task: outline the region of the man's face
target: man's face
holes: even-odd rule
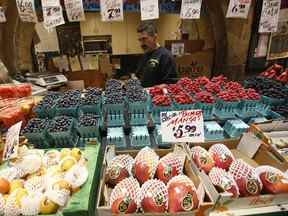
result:
[[[148,34],[147,32],[143,32],[138,34],[138,39],[140,43],[140,45],[144,51],[145,52],[151,51],[151,50],[155,49],[156,45],[157,47],[156,36],[153,36],[153,37],[149,35]]]

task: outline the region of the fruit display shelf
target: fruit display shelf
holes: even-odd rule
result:
[[[136,126],[132,127],[130,138],[131,145],[134,149],[134,147],[138,148],[137,147],[151,146],[150,140],[150,136],[148,130],[149,129],[145,126]]]

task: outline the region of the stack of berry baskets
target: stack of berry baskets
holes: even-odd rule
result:
[[[57,101],[56,108],[56,115],[60,116],[63,115],[71,116],[75,118],[77,118],[78,117],[80,104],[81,98],[81,92],[78,90],[71,90],[64,93],[63,97],[62,97]]]
[[[202,110],[203,114],[204,121],[205,120],[210,120],[214,119],[214,111],[215,99],[213,95],[210,92],[204,91],[201,92],[197,93],[196,92],[195,97],[194,97],[197,102],[195,108],[200,109]]]
[[[93,113],[99,115],[101,115],[102,109],[102,89],[96,88],[87,88],[81,98],[80,108],[83,113]]]
[[[93,113],[82,113],[79,117],[77,125],[77,131],[79,132],[80,136],[81,139],[98,138],[99,138],[99,116]]]
[[[56,105],[57,103],[57,101],[62,97],[62,93],[56,92],[49,92],[33,109],[33,111],[36,115],[37,118],[51,118],[55,117],[56,111],[55,103]]]
[[[237,114],[239,117],[246,118],[255,117],[259,115],[257,111],[261,104],[261,97],[254,89],[250,88],[248,89],[242,89],[238,91],[239,98],[241,99],[240,103],[238,105]]]

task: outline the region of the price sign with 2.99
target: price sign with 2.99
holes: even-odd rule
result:
[[[101,0],[100,3],[101,7],[101,11],[102,21],[122,21],[123,19],[123,0]]]
[[[185,111],[176,111],[162,112],[160,118],[161,116],[161,127],[162,141],[165,142],[204,142],[204,128],[203,115],[201,110],[189,110]]]

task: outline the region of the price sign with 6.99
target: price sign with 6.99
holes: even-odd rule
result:
[[[189,110],[185,111],[177,111],[161,112],[160,116],[161,118],[161,127],[162,141],[165,142],[204,142],[204,127],[203,114],[201,110]]]

